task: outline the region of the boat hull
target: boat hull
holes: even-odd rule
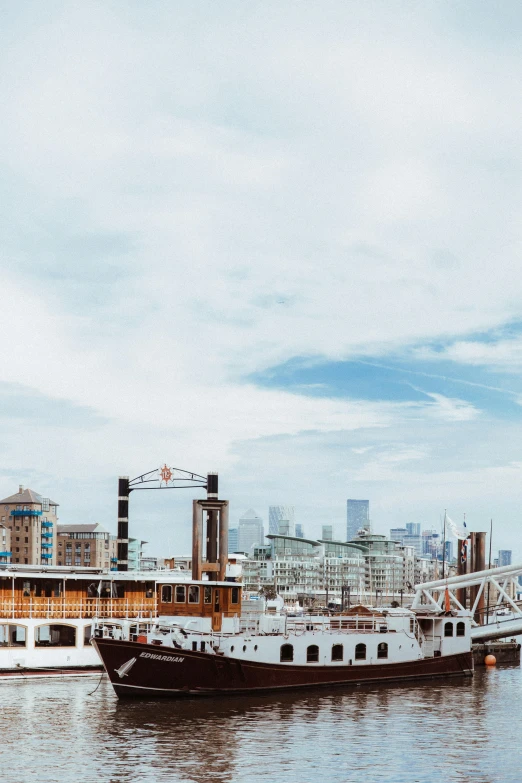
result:
[[[97,639],[92,641],[97,649],[116,693],[120,697],[172,698],[260,692],[317,687],[329,687],[379,682],[426,679],[451,676],[471,676],[473,672],[473,657],[471,652],[400,662],[330,666],[262,663],[200,652],[160,647],[153,645],[109,639]]]

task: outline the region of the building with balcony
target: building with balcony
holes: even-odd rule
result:
[[[17,493],[0,500],[0,524],[6,527],[10,532],[11,541],[9,550],[0,550],[11,553],[11,562],[30,565],[56,565],[57,561],[56,541],[57,537],[58,504],[51,500],[30,489],[26,489],[21,484]]]
[[[0,564],[11,563],[11,532],[9,528],[2,523],[0,526]]]

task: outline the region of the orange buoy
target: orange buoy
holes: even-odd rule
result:
[[[493,654],[489,654],[485,657],[484,663],[488,666],[492,666],[496,665],[496,658]]]
[[[136,641],[139,643],[147,643],[147,636],[143,635],[138,635]],[[487,656],[490,657],[494,657],[492,656]]]

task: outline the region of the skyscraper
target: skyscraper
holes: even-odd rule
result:
[[[331,525],[323,525],[322,528],[322,540],[328,541],[332,541],[333,539],[333,526]]]
[[[233,553],[238,551],[238,528],[229,528],[228,535],[228,554]]]
[[[275,505],[269,507],[269,534],[280,534],[294,536],[296,535],[295,528],[295,506]],[[285,527],[285,533],[280,528],[280,524],[282,521],[287,523]]]
[[[347,541],[354,539],[360,529],[369,529],[369,524],[370,520],[369,515],[369,500],[347,499]]]
[[[263,521],[253,509],[249,509],[239,520],[238,533],[238,548],[240,552],[248,553],[253,546],[264,543],[264,532]]]
[[[512,565],[512,550],[499,550],[498,555],[498,563],[499,567]]]
[[[300,523],[296,523],[295,526],[295,536],[298,538],[304,538],[304,529],[302,524]]]
[[[420,536],[421,534],[421,524],[419,523],[407,523],[406,526],[405,525],[408,535],[415,536]]]

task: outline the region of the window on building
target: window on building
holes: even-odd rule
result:
[[[445,623],[444,628],[444,636],[447,637],[452,637],[453,635],[453,622],[447,622]]]
[[[26,647],[26,629],[24,626],[12,624],[0,624],[0,646],[5,647]]]
[[[334,661],[342,661],[343,659],[343,645],[341,644],[334,644],[332,647],[331,660]]]
[[[25,537],[25,543],[28,543],[29,541],[28,537]]]
[[[175,592],[175,602],[178,603],[185,603],[186,599],[186,586],[184,585],[176,585]]]
[[[75,566],[81,566],[81,557],[75,557]]]
[[[316,645],[311,645],[307,647],[307,663],[313,662],[315,663],[319,662],[319,647]]]
[[[283,644],[280,649],[280,662],[293,662],[293,644]]]
[[[388,644],[384,642],[382,642],[378,644],[377,651],[377,658],[380,659],[384,659],[388,658]]]
[[[57,624],[49,624],[35,627],[35,647],[73,647],[76,643],[76,629],[72,626]]]
[[[161,599],[162,603],[172,603],[172,586],[170,585],[163,585],[161,589]]]
[[[238,604],[239,602],[239,588],[235,587],[231,589],[231,603],[234,604]]]
[[[211,604],[212,602],[212,588],[209,586],[205,586],[204,589],[204,603],[207,604]]]
[[[360,643],[356,645],[355,650],[355,660],[365,660],[366,658],[366,644],[362,643]]]
[[[195,585],[190,585],[188,589],[188,603],[198,604],[200,599],[200,590],[199,586]]]
[[[42,511],[47,512],[50,510],[49,498],[42,498]]]
[[[463,622],[458,622],[456,626],[456,635],[457,637],[461,637],[465,636],[465,623]]]

